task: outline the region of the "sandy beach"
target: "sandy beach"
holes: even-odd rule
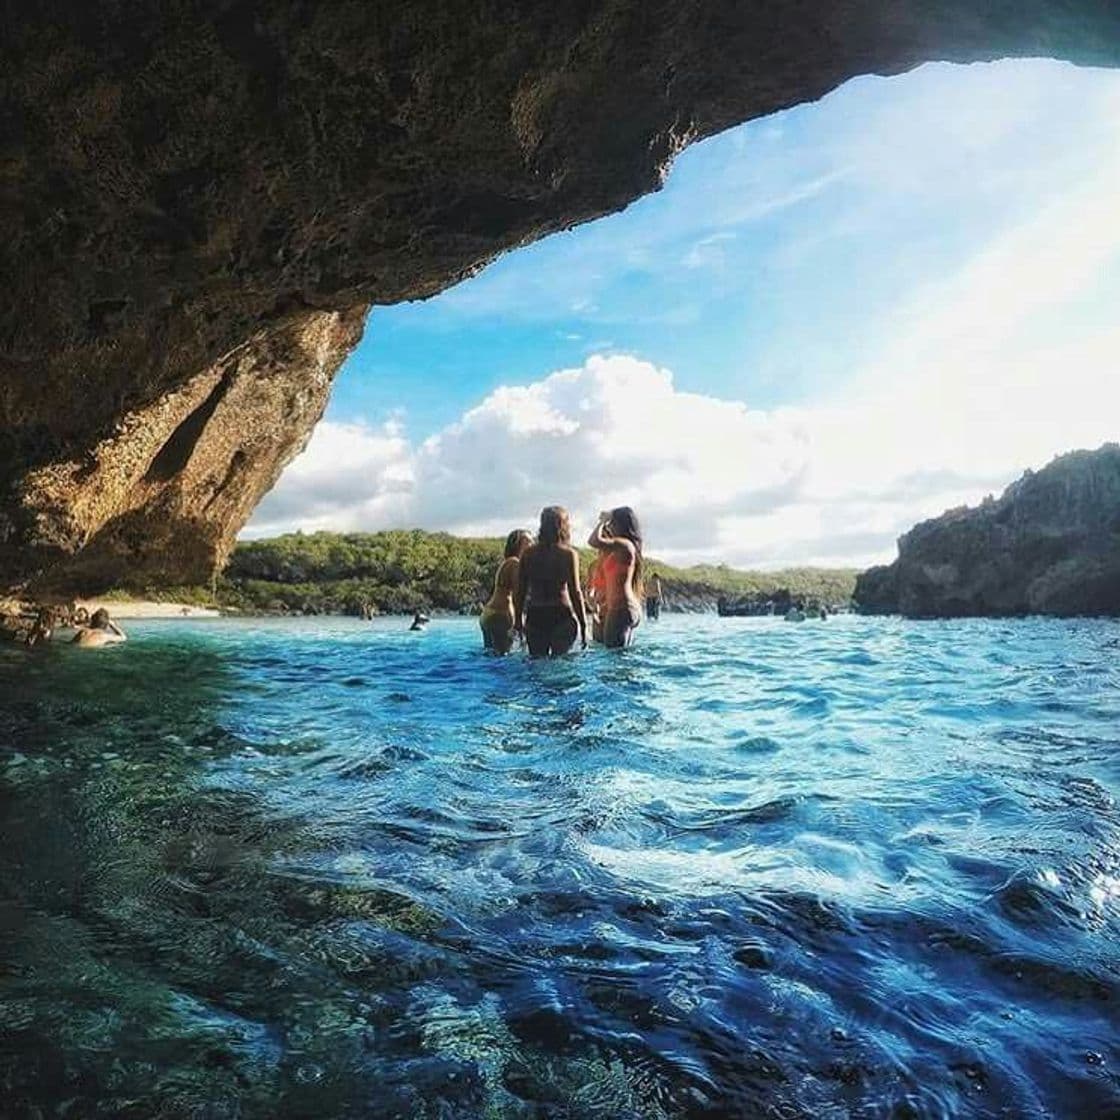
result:
[[[219,618],[221,613],[217,609],[179,603],[148,600],[104,600],[93,598],[76,600],[76,605],[84,608],[91,614],[100,607],[107,609],[111,617],[117,620],[197,618]]]

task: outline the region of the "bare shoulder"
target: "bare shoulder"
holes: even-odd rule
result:
[[[515,584],[518,578],[520,566],[520,560],[516,557],[506,557],[500,566],[498,574],[498,580],[501,585],[507,587]]]
[[[96,648],[112,644],[118,644],[127,640],[127,635],[92,629],[83,629],[78,632],[71,641],[81,648]]]

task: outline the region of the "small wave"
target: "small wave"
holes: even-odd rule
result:
[[[418,645],[405,634],[347,620],[141,625],[123,658],[0,659],[6,792],[0,876],[9,1035],[2,1061],[7,1097],[41,1113],[107,1114],[123,1102],[138,1115],[326,1112],[453,1115],[617,1117],[1110,1115],[1120,1104],[1111,1068],[1120,985],[1120,820],[1114,759],[1120,745],[1105,682],[1115,682],[1114,629],[1090,623],[925,624],[852,618],[827,631],[667,617],[622,658],[600,652],[554,664],[482,657],[475,623],[440,620]]]

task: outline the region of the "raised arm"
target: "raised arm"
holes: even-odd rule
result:
[[[580,583],[579,566],[579,556],[575,549],[570,549],[570,566],[566,583],[571,604],[578,623],[582,649],[587,647],[586,618],[584,601]]]
[[[600,550],[609,548],[614,539],[606,530],[609,519],[606,514],[600,513],[598,520],[588,539],[588,546]]]

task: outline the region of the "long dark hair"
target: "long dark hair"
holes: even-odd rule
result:
[[[531,533],[523,529],[515,529],[509,533],[506,539],[504,550],[504,559],[520,557],[521,553],[532,543]]]
[[[566,545],[570,544],[570,520],[568,512],[563,506],[549,506],[541,510],[538,542],[545,546]]]
[[[635,549],[635,566],[633,580],[635,591],[640,598],[644,590],[643,569],[643,538],[639,521],[632,507],[624,506],[610,510],[610,532],[612,536],[626,538],[631,542]]]

